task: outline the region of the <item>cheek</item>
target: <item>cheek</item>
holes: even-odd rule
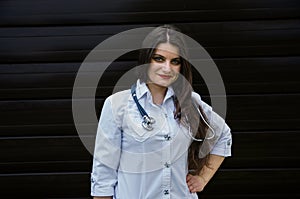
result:
[[[150,64],[147,71],[147,78],[151,78],[151,75],[152,77],[155,70],[155,66],[154,68],[153,64]]]
[[[151,63],[148,68],[148,74],[152,73],[156,73],[154,72],[157,71],[159,68],[160,67],[159,64],[153,63]]]
[[[177,73],[180,73],[181,69],[181,66],[177,66],[173,68],[173,71]]]

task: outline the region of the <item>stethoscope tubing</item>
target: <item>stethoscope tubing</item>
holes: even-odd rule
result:
[[[154,118],[150,117],[144,109],[140,104],[138,101],[136,94],[136,84],[133,84],[131,88],[131,94],[135,102],[140,113],[143,119],[142,124],[142,125],[145,129],[150,131],[153,130],[152,124],[156,123],[155,122]]]
[[[142,125],[145,129],[150,131],[154,129],[153,128],[152,124],[156,123],[155,122],[154,118],[150,117],[145,110],[141,105],[138,100],[136,94],[136,84],[133,84],[131,87],[131,93],[132,97],[135,102],[140,113],[143,119],[142,124]],[[203,142],[204,140],[208,140],[212,139],[215,135],[214,129],[210,126],[203,116],[196,103],[197,102],[192,101],[193,106],[195,107],[200,117],[212,132],[212,134],[210,137],[202,139],[198,139],[193,136],[191,132],[190,125],[189,123],[188,125],[188,135],[195,141]],[[186,121],[188,122],[187,115],[186,117]]]

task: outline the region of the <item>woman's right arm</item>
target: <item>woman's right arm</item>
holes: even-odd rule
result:
[[[114,194],[115,186],[117,182],[118,169],[121,151],[121,128],[116,119],[113,109],[113,105],[110,98],[107,98],[104,103],[101,113],[100,118],[98,125],[96,138],[94,152],[93,164],[91,178],[91,195],[95,198],[107,198],[111,199]]]

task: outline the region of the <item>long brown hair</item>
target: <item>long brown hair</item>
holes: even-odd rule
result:
[[[147,35],[142,45],[147,47],[140,50],[139,58],[138,63],[140,65],[145,64],[149,64],[155,51],[157,46],[162,43],[169,43],[179,48],[180,62],[181,60],[180,74],[177,79],[172,85],[172,87],[175,93],[174,102],[175,106],[174,117],[180,124],[186,125],[188,120],[193,137],[200,139],[204,139],[206,135],[208,127],[206,123],[201,119],[196,109],[193,105],[192,98],[192,66],[187,60],[188,57],[187,48],[185,41],[179,29],[173,26],[169,25],[164,25],[154,29],[154,30]],[[193,140],[188,150],[188,162],[189,170],[194,170],[195,173],[199,174],[203,166],[207,164],[208,156],[203,157],[199,158],[199,152],[202,142],[196,141]],[[147,82],[147,67],[143,67],[138,73],[138,77],[142,82]],[[202,108],[199,106],[198,108],[206,120],[207,120]]]

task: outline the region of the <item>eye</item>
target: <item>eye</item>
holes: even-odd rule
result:
[[[171,63],[174,65],[180,65],[181,63],[180,59],[178,58],[171,60]]]
[[[152,59],[157,62],[163,62],[165,59],[163,57],[159,56],[153,56]]]

